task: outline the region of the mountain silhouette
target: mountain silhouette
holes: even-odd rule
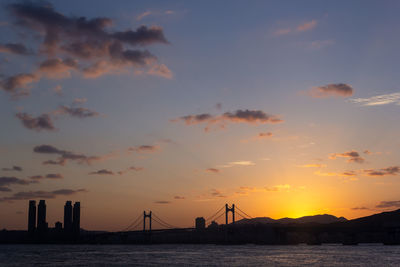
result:
[[[307,216],[306,216],[298,218],[287,218],[287,217],[279,219],[274,219],[267,217],[258,217],[251,219],[243,219],[236,222],[238,224],[297,224],[310,223],[327,224],[339,222],[346,222],[347,220],[346,218],[342,217],[337,217],[332,215],[326,214],[321,215]]]

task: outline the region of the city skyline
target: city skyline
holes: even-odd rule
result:
[[[46,200],[48,225],[52,225],[64,217],[64,203],[72,199],[82,203],[81,229],[120,231],[145,209],[154,211],[171,224],[183,227],[192,226],[196,217],[206,217],[224,203],[237,203],[253,217],[281,218],[325,214],[351,219],[400,208],[398,193],[400,166],[398,111],[400,107],[400,95],[398,70],[399,18],[396,12],[399,1],[304,2],[254,1],[251,6],[241,1],[199,2],[175,1],[120,1],[111,4],[107,1],[74,2],[7,1],[0,6],[0,116],[2,124],[0,135],[0,229],[27,229],[28,200]]]

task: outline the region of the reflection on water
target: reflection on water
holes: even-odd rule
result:
[[[334,245],[310,246],[305,245],[291,246],[268,246],[246,245],[231,246],[211,245],[148,245],[144,246],[132,245],[0,245],[0,266],[26,266],[30,265],[53,266],[67,265],[72,266],[111,266],[132,265],[159,266],[176,265],[185,266],[192,265],[215,266],[336,266],[400,266],[400,246],[373,245],[350,246]]]

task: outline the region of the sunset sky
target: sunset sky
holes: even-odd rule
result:
[[[81,1],[0,1],[0,229],[26,229],[28,201],[46,199],[49,226],[62,219],[65,200],[80,201],[82,207],[81,228],[93,230],[121,230],[145,210],[151,210],[171,224],[183,227],[193,226],[195,217],[208,217],[226,203],[234,203],[252,217],[296,217],[326,213],[351,219],[400,207],[400,115],[400,32],[399,1]]]

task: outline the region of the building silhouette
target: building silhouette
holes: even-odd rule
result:
[[[57,232],[61,232],[62,230],[62,223],[58,221],[55,223],[55,228],[54,228]]]
[[[38,231],[42,233],[47,231],[48,226],[46,220],[46,207],[45,200],[40,200],[38,205],[37,222],[37,227]]]
[[[66,203],[64,207],[64,232],[71,232],[72,230],[73,221],[72,223],[73,216],[72,215],[73,211],[72,202],[70,201],[66,201]]]
[[[36,201],[34,200],[30,200],[29,203],[28,220],[28,231],[29,233],[33,233],[35,231],[36,225]]]
[[[80,202],[75,202],[73,208],[73,231],[75,234],[79,234],[80,230]]]
[[[195,220],[195,226],[196,230],[203,230],[205,229],[205,225],[206,223],[204,218],[202,217],[197,217]]]

